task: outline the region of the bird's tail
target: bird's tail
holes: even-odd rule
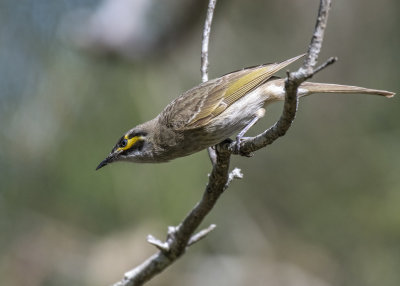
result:
[[[302,96],[311,94],[316,93],[342,93],[365,94],[370,94],[382,96],[389,98],[394,97],[395,93],[389,91],[373,89],[366,88],[354,86],[334,84],[320,83],[309,82],[305,82],[300,85],[299,90],[299,94]]]

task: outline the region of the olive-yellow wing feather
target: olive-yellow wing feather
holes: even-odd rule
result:
[[[221,77],[204,83],[186,92],[169,104],[164,110],[161,115],[164,121],[169,126],[177,130],[182,129],[190,129],[202,127],[208,124],[210,120],[219,115],[235,102],[247,94],[267,81],[277,72],[305,55],[301,55],[280,63],[269,64],[245,69],[228,74]]]

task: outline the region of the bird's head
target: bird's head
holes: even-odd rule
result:
[[[152,128],[150,128],[152,124],[143,124],[130,130],[123,135],[118,141],[112,149],[108,156],[104,160],[100,162],[96,169],[97,170],[111,163],[119,161],[144,162],[151,162],[153,145],[151,141],[151,136]]]

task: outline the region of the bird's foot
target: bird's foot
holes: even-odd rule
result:
[[[253,153],[251,152],[247,152],[241,151],[240,144],[241,146],[241,141],[244,140],[249,139],[249,137],[237,136],[236,139],[235,144],[236,142],[235,147],[234,154],[239,154],[237,155],[248,157],[252,157],[253,155]]]

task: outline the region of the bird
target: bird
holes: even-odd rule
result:
[[[97,166],[97,170],[111,163],[119,161],[125,161],[141,163],[159,163],[190,155],[217,144],[236,134],[238,142],[246,131],[265,115],[265,107],[271,103],[285,100],[285,79],[277,77],[276,73],[304,56],[303,54],[284,61],[245,68],[202,83],[183,93],[165,107],[158,116],[127,131],[117,142],[107,157]],[[297,96],[301,97],[316,93],[350,93],[379,95],[389,98],[395,96],[393,92],[354,86],[324,83],[318,83],[305,81],[298,87]]]

